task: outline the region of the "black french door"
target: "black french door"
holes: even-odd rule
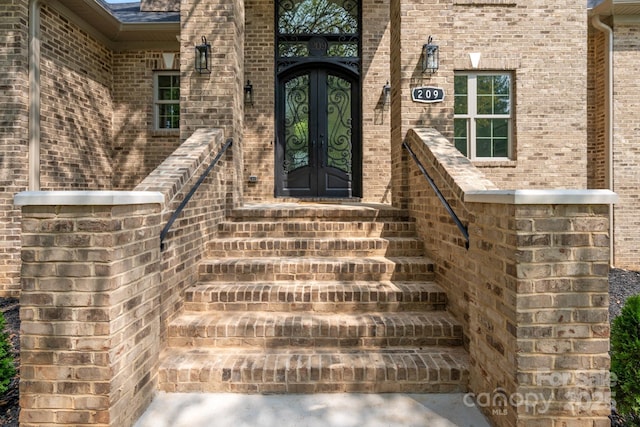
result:
[[[337,67],[324,67],[320,63],[313,67],[307,66],[279,77],[277,98],[276,195],[296,197],[351,197],[358,194],[358,182],[354,182],[354,176],[360,177],[360,142],[359,81],[356,74]]]

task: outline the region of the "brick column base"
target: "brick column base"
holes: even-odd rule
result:
[[[28,202],[16,196],[16,204],[22,204],[23,223],[21,318],[22,324],[21,343],[20,426],[57,425],[99,425],[119,427],[132,425],[151,401],[155,392],[159,349],[160,266],[159,233],[162,196],[157,193],[126,193],[139,200],[130,205],[123,196],[123,203],[101,204],[120,197],[106,192],[84,192],[74,204],[64,205],[65,193],[36,193]]]

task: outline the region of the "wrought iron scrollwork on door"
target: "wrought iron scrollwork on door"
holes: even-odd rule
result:
[[[351,93],[351,83],[337,76],[329,75],[327,79],[328,101],[327,105],[330,134],[328,135],[327,152],[327,166],[336,168],[351,174],[352,162],[352,138]]]
[[[286,174],[298,168],[309,165],[309,75],[302,75],[289,80],[285,85],[285,112],[284,123],[285,155],[283,167],[283,172]]]

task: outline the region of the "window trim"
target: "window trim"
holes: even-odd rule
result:
[[[176,76],[180,79],[180,70],[164,70],[160,71],[154,71],[153,76],[153,130],[161,132],[179,132],[180,128],[180,125],[178,121],[178,127],[174,128],[164,128],[160,127],[160,105],[164,105],[177,104],[180,109],[180,93],[177,100],[159,100],[159,76]]]
[[[509,161],[514,159],[513,154],[514,144],[513,137],[514,79],[514,73],[507,71],[456,71],[454,76],[467,76],[467,114],[454,114],[454,119],[465,119],[467,130],[467,156],[470,160],[482,162],[501,161]],[[509,114],[477,114],[477,76],[509,76]],[[477,127],[475,126],[477,119],[506,119],[508,128],[507,139],[507,156],[493,157],[477,157]]]

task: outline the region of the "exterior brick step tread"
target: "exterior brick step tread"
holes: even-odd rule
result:
[[[466,392],[469,376],[469,356],[462,347],[445,347],[447,348],[341,349],[330,348],[320,349],[296,349],[200,348],[195,349],[173,348],[165,349],[161,355],[159,375],[159,390],[170,392],[219,392],[262,393],[381,392]]]
[[[252,311],[231,313],[212,312],[200,313],[186,312],[171,322],[168,329],[169,345],[201,347],[206,346],[236,346],[272,348],[279,347],[302,346],[306,348],[325,347],[424,346],[454,346],[462,344],[462,327],[448,312],[360,313],[356,314],[348,313],[310,313],[264,312]]]
[[[202,268],[206,269],[210,266],[219,266],[223,265],[232,266],[240,266],[248,264],[275,266],[302,265],[331,265],[346,266],[369,265],[382,265],[392,267],[396,265],[410,265],[414,264],[423,265],[429,265],[433,268],[433,263],[429,258],[420,256],[414,257],[387,257],[381,256],[349,258],[341,257],[276,257],[259,257],[248,259],[245,257],[230,257],[222,259],[205,259],[200,265],[202,272]]]
[[[415,237],[416,230],[415,222],[405,221],[372,222],[355,220],[351,221],[277,221],[262,220],[258,221],[233,222],[225,221],[218,225],[218,236],[223,237],[327,237],[350,235],[348,236],[373,237]]]
[[[402,281],[409,280],[423,281],[433,279],[434,263],[426,257],[386,257],[378,256],[374,257],[349,258],[341,257],[273,257],[206,259],[199,264],[200,281],[236,281],[245,282],[249,281],[314,280],[322,281],[333,280],[365,280],[369,281],[394,280]]]
[[[377,311],[443,310],[447,302],[447,295],[443,289],[434,282],[392,282],[340,281],[320,282],[312,281],[290,282],[252,282],[202,283],[187,289],[185,293],[185,309],[195,311],[219,310],[224,311],[256,309],[266,311],[350,312]]]
[[[249,204],[235,209],[231,212],[230,219],[243,221],[256,219],[275,218],[284,221],[292,219],[306,219],[319,220],[323,219],[342,220],[353,219],[374,221],[399,220],[408,220],[409,216],[406,210],[395,208],[389,205],[370,203],[351,203],[347,202],[339,203],[306,203],[275,203]]]
[[[386,238],[370,237],[246,237],[214,238],[207,244],[209,256],[230,257],[243,256],[247,257],[270,256],[309,256],[313,255],[320,256],[370,256],[374,255],[401,256],[419,256],[423,254],[423,246],[422,241],[415,237],[390,237]]]

